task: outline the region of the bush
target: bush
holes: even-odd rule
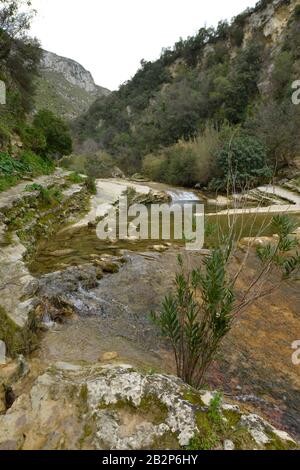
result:
[[[24,151],[18,158],[14,158],[8,153],[0,152],[0,192],[8,189],[15,184],[25,176],[38,176],[44,174],[50,174],[54,170],[54,166],[52,162],[37,155],[32,152]]]
[[[10,146],[10,140],[11,136],[9,131],[7,127],[3,124],[0,121],[0,148],[3,149],[8,149]]]
[[[300,118],[300,106],[293,105],[290,100],[286,100],[280,104],[276,101],[270,101],[266,104],[262,104],[258,109],[255,115],[247,124],[247,131],[250,132],[264,144],[268,151],[268,160],[273,167],[279,168],[284,165],[291,164],[293,159],[300,153],[300,142],[299,138]]]
[[[62,193],[60,188],[56,186],[54,186],[50,188],[46,188],[43,186],[39,184],[34,183],[26,186],[24,191],[28,191],[30,192],[35,191],[39,192],[39,196],[42,203],[47,206],[52,206],[57,204],[61,202],[62,200]]]
[[[162,155],[157,155],[149,154],[144,157],[142,165],[142,170],[144,175],[151,180],[156,181],[162,181],[164,180],[163,169],[165,162],[165,157],[161,154]]]
[[[46,146],[45,150],[46,154],[52,157],[59,158],[65,155],[71,154],[72,150],[72,140],[69,128],[64,121],[60,118],[54,115],[51,111],[45,110],[41,110],[35,117],[33,122],[33,126],[37,132],[39,132],[44,135],[46,142]]]
[[[54,165],[52,161],[47,158],[44,158],[30,151],[23,151],[20,157],[20,161],[28,168],[28,172],[33,176],[37,176],[45,174],[51,174],[54,170]]]
[[[294,11],[294,16],[297,20],[300,19],[300,5],[296,5]]]
[[[96,178],[102,178],[111,177],[113,168],[115,163],[112,157],[105,152],[101,151],[93,155],[87,156],[85,162],[85,172],[88,176],[92,176]]]
[[[85,184],[87,189],[88,190],[90,194],[95,195],[97,194],[97,189],[96,185],[95,178],[89,176],[86,180]]]
[[[63,167],[75,172],[88,175],[97,178],[107,178],[112,176],[112,172],[115,165],[115,161],[110,155],[103,151],[100,151],[94,154],[78,155],[72,155],[65,157],[60,160],[60,165]]]
[[[45,135],[44,134],[42,130],[34,127],[29,126],[25,126],[20,132],[22,141],[25,147],[26,148],[38,154],[42,154],[46,153],[47,144]]]
[[[84,178],[77,173],[75,172],[73,173],[72,173],[67,177],[68,181],[74,184],[79,184],[83,182],[84,180]]]
[[[188,141],[180,141],[176,144],[163,150],[157,155],[147,155],[143,162],[143,170],[145,175],[151,179],[165,182],[176,185],[191,186],[197,183],[205,186],[215,174],[216,168],[215,153],[220,147],[220,135],[214,128],[208,126],[201,135]]]
[[[22,174],[30,171],[30,167],[27,163],[16,158],[12,158],[9,154],[4,152],[0,152],[0,174],[9,176],[11,175]]]
[[[297,280],[300,266],[300,256],[296,250],[299,246],[299,242],[291,236],[298,224],[286,215],[278,215],[273,218],[274,233],[278,233],[278,238],[275,244],[270,244],[257,248],[258,266],[250,275],[250,283],[241,287],[239,280],[243,272],[247,268],[246,263],[238,264],[232,264],[232,260],[236,257],[239,250],[239,240],[234,241],[234,233],[239,230],[236,225],[228,220],[228,233],[225,237],[223,230],[219,231],[217,246],[213,248],[196,269],[191,270],[184,265],[182,256],[178,256],[179,268],[175,278],[174,289],[165,298],[159,312],[151,314],[151,318],[158,327],[162,335],[169,340],[174,354],[178,376],[187,383],[195,388],[199,388],[203,385],[208,368],[217,357],[224,337],[228,334],[232,327],[234,320],[253,303],[273,293],[284,282],[291,280]],[[219,411],[220,403],[220,395],[216,395],[208,411],[209,419],[216,424],[220,423]],[[276,276],[276,280],[271,282],[272,276]]]
[[[222,189],[224,190],[229,188],[234,191],[239,190],[256,185],[267,178],[271,177],[270,169],[267,165],[267,155],[265,146],[257,139],[253,137],[245,135],[241,135],[227,142],[224,146],[222,150],[217,153],[217,163],[220,173],[220,177],[214,181],[215,189]]]
[[[53,187],[48,189],[48,188],[41,187],[40,193],[40,197],[43,204],[47,206],[53,206],[61,203],[62,199],[62,194],[61,189],[55,186]]]
[[[292,53],[288,51],[284,51],[278,54],[275,61],[271,79],[272,79],[273,94],[276,99],[282,99],[286,94],[290,92],[290,87],[292,78],[293,64],[293,60]]]

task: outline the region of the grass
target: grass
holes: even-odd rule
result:
[[[54,165],[52,161],[37,155],[29,151],[25,151],[17,158],[15,158],[6,152],[0,152],[0,192],[8,190],[11,187],[15,185],[25,177],[35,177],[46,174],[51,174],[54,170]]]
[[[6,191],[7,190],[16,185],[20,180],[21,179],[17,176],[9,176],[3,177],[5,176],[0,176],[0,192]]]
[[[208,415],[213,423],[219,426],[222,422],[222,418],[220,410],[221,410],[221,406],[223,398],[223,397],[222,393],[218,392],[211,401],[210,404],[208,411]]]
[[[221,406],[223,397],[221,393],[218,392],[211,401],[210,405],[206,411],[200,410],[196,412],[196,422],[198,431],[192,439],[187,447],[187,450],[210,450],[218,448],[223,448],[223,444],[226,439],[231,440],[234,444],[236,449],[252,449],[255,447],[255,443],[249,432],[246,428],[239,426],[239,422],[241,417],[239,413],[231,410],[221,411]]]
[[[27,322],[24,328],[21,328],[15,324],[11,318],[7,314],[5,310],[0,306],[0,340],[4,341],[6,345],[8,355],[13,358],[20,354],[28,354],[34,350],[37,346],[38,340],[36,332],[37,330],[37,324],[35,319],[34,314],[30,314]]]
[[[76,172],[72,172],[67,178],[68,181],[73,184],[79,184],[86,180]]]
[[[46,188],[39,184],[34,183],[26,186],[24,191],[31,191],[29,192],[35,191],[39,192],[39,197],[41,206],[44,207],[50,206],[54,206],[62,202],[62,193],[60,188],[56,186],[54,186],[50,188]]]

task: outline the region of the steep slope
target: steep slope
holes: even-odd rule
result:
[[[271,162],[295,157],[300,149],[293,136],[297,134],[300,106],[291,106],[292,82],[300,78],[300,0],[260,0],[253,9],[248,9],[229,22],[221,21],[217,28],[201,28],[195,36],[177,42],[173,48],[163,50],[161,57],[155,62],[141,62],[141,67],[133,78],[104,100],[97,100],[83,116],[77,119],[74,128],[79,150],[87,147],[83,144],[93,141],[99,148],[107,150],[125,170],[134,172],[141,170],[145,155],[155,154],[151,161],[152,166],[156,165],[162,148],[172,146],[181,139],[188,141],[201,133],[210,124],[217,130],[228,124],[233,127],[240,126],[262,141]],[[290,125],[284,129],[283,122],[287,114]],[[283,147],[282,141],[291,143]],[[270,132],[277,128],[276,135]]]
[[[85,68],[73,60],[59,56],[51,52],[43,51],[40,69],[40,76],[37,81],[37,86],[35,102],[37,110],[48,108],[56,114],[67,119],[71,119],[86,111],[91,104],[98,98],[106,96],[110,93],[107,89],[96,85],[92,76]]]

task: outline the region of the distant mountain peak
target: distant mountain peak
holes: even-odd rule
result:
[[[37,81],[36,102],[36,109],[46,108],[67,119],[73,119],[87,110],[92,103],[98,98],[103,96],[107,96],[110,92],[109,90],[96,84],[91,73],[75,60],[64,57],[49,51],[43,50],[43,53],[40,68],[40,77]]]
[[[80,64],[74,60],[64,57],[58,55],[52,52],[44,51],[41,63],[41,68],[46,71],[49,70],[55,72],[62,73],[67,80],[73,85],[78,86],[88,92],[97,92],[97,86],[95,83],[91,73],[88,71]]]

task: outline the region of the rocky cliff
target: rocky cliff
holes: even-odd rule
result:
[[[291,83],[299,78],[300,0],[260,0],[254,8],[246,10],[231,20],[220,21],[217,28],[200,28],[196,35],[185,39],[179,39],[172,48],[162,50],[161,58],[153,62],[142,61],[141,66],[136,75],[104,100],[95,102],[85,114],[77,119],[74,132],[80,151],[86,150],[84,143],[93,141],[97,145],[119,159],[118,165],[128,172],[145,171],[155,168],[152,173],[148,171],[147,177],[166,181],[166,169],[159,170],[159,158],[162,148],[168,148],[182,139],[188,140],[202,134],[202,129],[214,122],[218,127],[228,122],[231,126],[241,125],[265,144],[272,162],[283,160],[289,155],[291,160],[299,155],[298,143],[274,150],[276,137],[281,134],[288,135],[289,125],[273,135],[269,132],[270,115],[278,120],[271,127],[277,130],[282,123],[281,113],[290,113],[289,123],[296,126],[299,118],[296,107],[290,103]]]
[[[36,101],[36,109],[46,108],[67,119],[71,119],[76,117],[86,110],[96,99],[109,94],[109,90],[95,84],[94,80],[90,72],[74,60],[59,56],[51,52],[43,51],[40,69],[40,76],[37,82]]]

